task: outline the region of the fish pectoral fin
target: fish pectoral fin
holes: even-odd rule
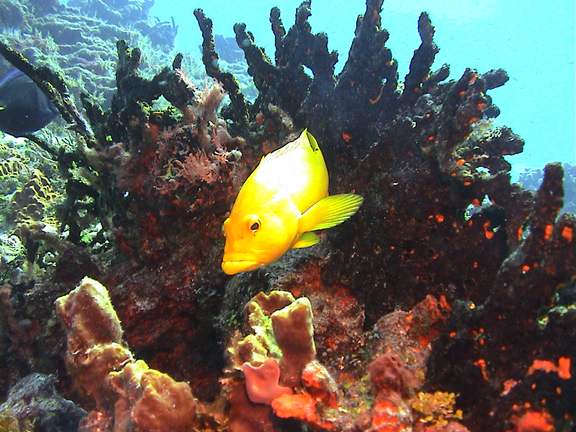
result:
[[[356,194],[339,194],[323,198],[306,211],[301,217],[299,229],[301,232],[305,232],[331,228],[345,221],[357,212],[363,201],[363,197]]]
[[[316,244],[320,241],[320,237],[316,234],[312,232],[304,232],[292,247],[293,248],[303,248],[312,246]]]

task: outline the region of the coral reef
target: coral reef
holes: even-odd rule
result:
[[[56,230],[55,220],[56,208],[61,198],[59,191],[61,183],[57,176],[57,165],[51,161],[38,154],[21,139],[16,139],[3,136],[0,140],[0,218],[0,249],[1,253],[0,262],[0,283],[18,280],[25,265],[25,240],[18,233],[18,228],[34,223],[54,226]],[[43,261],[43,255],[39,261]]]
[[[160,22],[149,17],[149,11],[154,2],[138,0],[123,2],[80,0],[67,2],[26,0],[19,2],[3,2],[0,8],[0,20],[4,27],[3,41],[22,51],[36,63],[45,63],[60,71],[72,82],[75,96],[79,96],[79,91],[85,91],[97,98],[102,102],[109,100],[115,89],[114,80],[115,42],[120,39],[125,39],[138,44],[146,51],[146,67],[151,69],[166,62],[167,57],[164,53],[173,48],[177,27],[173,22]],[[0,69],[4,71],[4,65]]]
[[[123,344],[121,324],[111,304],[106,288],[93,279],[85,278],[76,289],[56,301],[57,313],[67,333],[66,366],[80,392],[94,400],[95,407],[81,422],[78,430],[109,430],[120,431],[143,430],[164,430],[187,431],[193,427],[195,420],[195,402],[188,384],[175,381],[167,375],[152,369],[142,360],[135,360],[127,347]]]
[[[10,378],[0,381],[3,392],[31,370],[62,371],[63,357],[73,384],[63,377],[59,391],[92,410],[82,421],[83,430],[143,430],[320,431],[516,431],[573,429],[576,404],[574,390],[576,271],[575,215],[559,213],[564,201],[563,166],[554,163],[545,167],[542,183],[535,192],[511,183],[508,156],[522,151],[524,141],[507,127],[492,124],[499,111],[488,93],[508,81],[507,73],[499,69],[483,72],[468,69],[452,80],[447,65],[431,70],[437,51],[431,18],[424,12],[417,21],[421,44],[414,52],[408,74],[401,80],[381,22],[382,0],[366,0],[366,11],[357,21],[354,39],[342,72],[335,74],[336,53],[329,50],[327,36],[311,31],[311,1],[305,1],[296,9],[295,24],[287,30],[276,7],[269,14],[276,45],[274,60],[265,54],[244,23],[233,28],[258,94],[254,101],[243,94],[241,84],[219,59],[212,21],[199,9],[194,13],[203,37],[203,64],[212,81],[202,90],[183,68],[185,57],[177,54],[169,66],[144,73],[142,51],[127,37],[116,43],[116,88],[109,108],[88,96],[81,97],[88,120],[75,108],[66,81],[48,67],[39,67],[20,55],[21,46],[4,43],[1,52],[46,92],[75,133],[72,143],[29,136],[57,166],[64,186],[64,202],[58,209],[60,232],[55,236],[32,224],[27,231],[25,253],[32,255],[38,244],[52,247],[56,271],[26,282],[16,280],[3,290],[0,369]],[[315,135],[326,157],[333,193],[352,190],[364,197],[364,205],[351,221],[324,235],[318,247],[293,251],[267,267],[228,278],[219,270],[223,244],[221,226],[243,181],[262,155],[279,147],[305,126]],[[70,290],[83,276],[96,274],[109,290],[88,279],[56,304],[69,344],[53,321],[52,301]],[[31,340],[19,336],[27,319],[39,329]],[[15,173],[19,158],[1,165],[2,173]],[[28,359],[23,371],[13,367],[23,354]],[[18,10],[4,7],[8,16],[17,17]],[[122,1],[123,8],[146,2]],[[93,8],[101,2],[78,1]]]
[[[45,432],[65,432],[77,429],[80,421],[87,413],[70,401],[63,398],[55,390],[56,377],[52,375],[46,375],[35,373],[25,377],[12,387],[5,402],[0,405],[0,430],[10,432],[40,431]]]
[[[383,316],[370,332],[360,332],[363,339],[364,359],[357,359],[354,369],[324,365],[317,360],[314,339],[314,322],[321,321],[325,314],[323,302],[319,302],[317,297],[295,299],[291,292],[274,290],[267,294],[259,293],[246,305],[246,320],[249,334],[233,335],[229,349],[230,365],[223,387],[230,395],[230,431],[259,431],[272,430],[280,419],[296,419],[308,425],[314,430],[388,430],[399,430],[425,424],[430,425],[438,430],[468,430],[456,421],[462,418],[462,412],[454,408],[456,394],[444,392],[428,393],[416,391],[423,386],[427,360],[431,351],[431,343],[439,334],[438,330],[447,319],[449,308],[444,299],[439,301],[430,296],[420,303],[410,312],[397,311]],[[336,346],[350,341],[351,334],[334,334],[329,330],[324,330]],[[442,429],[449,426],[454,429]]]
[[[446,304],[429,297],[408,313],[397,312],[384,316],[371,333],[374,340],[368,350],[376,359],[357,370],[358,383],[351,383],[345,374],[330,371],[316,359],[314,336],[312,304],[307,297],[296,298],[288,291],[273,291],[256,295],[246,306],[246,320],[250,331],[247,335],[236,334],[230,338],[229,365],[217,403],[209,404],[195,400],[189,384],[175,381],[169,376],[151,368],[143,361],[135,359],[123,341],[123,330],[105,287],[93,279],[84,278],[76,289],[56,301],[56,309],[67,336],[66,366],[76,390],[93,401],[95,407],[80,421],[79,430],[189,430],[200,427],[204,430],[259,431],[272,430],[285,419],[296,419],[317,430],[347,430],[351,427],[361,428],[368,420],[372,427],[429,424],[437,430],[467,430],[455,421],[462,418],[462,411],[454,409],[455,394],[442,392],[431,393],[415,392],[422,386],[431,339],[422,345],[422,337],[434,338],[438,335],[435,328],[445,320]],[[386,341],[384,336],[392,333],[398,338]],[[397,326],[405,328],[401,336]]]

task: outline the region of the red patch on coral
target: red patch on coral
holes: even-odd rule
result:
[[[316,403],[309,393],[301,393],[299,394],[283,394],[272,401],[272,407],[276,415],[281,418],[294,418],[313,423],[318,420],[316,409]]]
[[[571,378],[571,357],[560,357],[557,366],[553,361],[547,360],[543,360],[535,359],[529,369],[526,375],[531,375],[537,371],[541,371],[547,373],[557,373],[560,379],[567,380]]]
[[[401,411],[400,407],[393,401],[389,399],[382,399],[375,403],[372,410],[372,427],[379,432],[402,432],[406,431],[408,426],[404,420],[404,415]]]
[[[515,432],[552,432],[556,429],[554,429],[552,417],[545,411],[527,411],[515,422],[516,424]]]
[[[330,407],[335,408],[337,405],[337,388],[336,384],[323,365],[316,361],[312,361],[306,365],[302,373],[302,382],[307,391],[318,401]]]

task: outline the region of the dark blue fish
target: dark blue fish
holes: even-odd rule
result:
[[[56,108],[38,86],[26,75],[19,70],[13,69],[8,72],[0,81],[0,130],[16,137],[35,132],[41,129],[55,119],[58,114],[58,110]]]

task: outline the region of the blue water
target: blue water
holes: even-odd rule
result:
[[[420,43],[417,31],[418,14],[424,10],[428,11],[436,28],[436,42],[441,50],[436,59],[435,67],[445,63],[451,64],[451,78],[458,78],[466,67],[473,67],[482,72],[494,68],[505,68],[512,79],[504,86],[490,93],[502,111],[497,123],[509,125],[527,141],[523,154],[511,158],[515,173],[527,167],[541,167],[552,160],[576,164],[575,107],[575,0],[554,0],[543,2],[520,0],[386,0],[383,9],[383,25],[391,34],[388,44],[399,63],[401,77],[406,74],[413,51]],[[162,19],[173,17],[179,26],[176,48],[183,51],[196,50],[201,43],[201,35],[192,13],[194,8],[201,7],[214,22],[214,32],[233,37],[232,25],[237,22],[245,22],[259,45],[265,47],[269,55],[273,54],[273,38],[268,20],[270,7],[280,7],[286,29],[294,22],[294,11],[301,1],[289,0],[245,0],[239,3],[226,0],[157,0],[151,14]],[[365,4],[363,0],[314,0],[312,4],[311,24],[314,32],[326,32],[329,37],[329,48],[340,52],[339,68],[343,66],[353,35],[356,16],[363,13]]]

